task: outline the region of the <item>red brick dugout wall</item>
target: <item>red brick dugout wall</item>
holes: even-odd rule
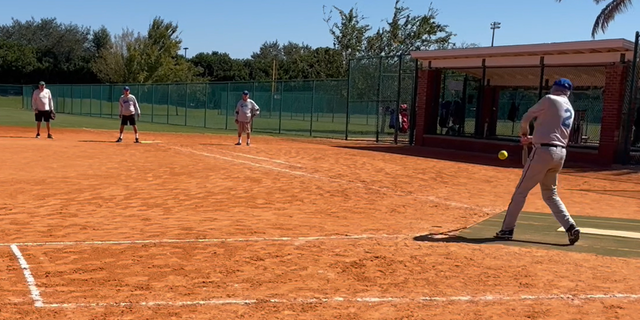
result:
[[[505,150],[513,157],[520,158],[522,147],[514,142],[495,141],[469,137],[464,138],[436,135],[438,128],[437,123],[442,74],[440,70],[434,69],[418,70],[418,89],[416,117],[416,146],[429,147],[497,155],[500,150]],[[600,138],[600,143],[597,150],[588,150],[571,147],[567,157],[567,163],[603,166],[610,166],[615,163],[622,118],[622,110],[626,85],[627,65],[618,63],[606,67],[606,74]],[[491,110],[496,104],[496,97],[499,93],[499,88],[485,87],[483,102],[483,118],[485,122],[488,134],[494,132],[497,125],[497,113]]]

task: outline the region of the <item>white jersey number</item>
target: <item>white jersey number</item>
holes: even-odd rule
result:
[[[567,129],[571,129],[572,124],[574,115],[572,110],[570,109],[572,108],[567,108],[563,111],[568,115],[566,116],[562,119],[562,127],[566,128]]]

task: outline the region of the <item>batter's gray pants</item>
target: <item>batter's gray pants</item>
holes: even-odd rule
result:
[[[537,146],[533,149],[525,166],[520,180],[513,195],[503,222],[502,230],[514,230],[519,215],[524,206],[527,197],[529,193],[536,185],[540,184],[541,191],[543,199],[551,210],[555,218],[565,230],[575,223],[557,193],[557,185],[558,175],[564,164],[566,153],[566,149],[561,147]]]

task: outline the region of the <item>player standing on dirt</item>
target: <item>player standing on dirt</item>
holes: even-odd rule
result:
[[[570,245],[575,244],[579,239],[581,233],[557,193],[557,185],[558,175],[564,164],[569,136],[574,117],[574,110],[568,98],[573,88],[572,83],[567,79],[560,79],[554,82],[549,94],[544,97],[525,113],[521,122],[521,144],[526,145],[533,144],[533,150],[525,166],[520,180],[513,195],[505,216],[501,230],[495,234],[495,238],[512,240],[517,220],[529,193],[536,185],[540,184],[543,199],[552,212],[556,219],[566,231]],[[529,136],[529,123],[536,118],[533,137]]]
[[[32,108],[35,113],[35,120],[37,124],[37,131],[36,138],[40,138],[40,134],[41,124],[43,120],[46,124],[47,132],[47,138],[52,139],[50,120],[54,119],[55,114],[54,110],[54,106],[50,90],[46,88],[45,82],[41,81],[39,83],[39,88],[33,92],[32,99]]]
[[[130,94],[130,87],[124,87],[123,91],[123,95],[120,97],[119,102],[120,107],[119,110],[119,118],[121,119],[120,132],[119,138],[115,142],[122,142],[123,135],[124,129],[126,125],[132,125],[135,135],[135,143],[139,143],[138,129],[137,128],[136,120],[139,120],[140,116],[140,109],[137,100],[134,96]]]
[[[237,104],[235,112],[236,116],[235,121],[238,127],[238,140],[236,145],[242,145],[242,134],[245,133],[247,138],[246,145],[250,147],[251,128],[251,124],[254,117],[260,113],[260,109],[256,103],[251,99],[249,97],[249,91],[243,91],[242,98]]]

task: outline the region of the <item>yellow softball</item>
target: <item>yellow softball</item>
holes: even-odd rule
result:
[[[500,151],[498,155],[499,159],[504,160],[508,157],[508,153],[506,151],[502,150],[503,151]]]

